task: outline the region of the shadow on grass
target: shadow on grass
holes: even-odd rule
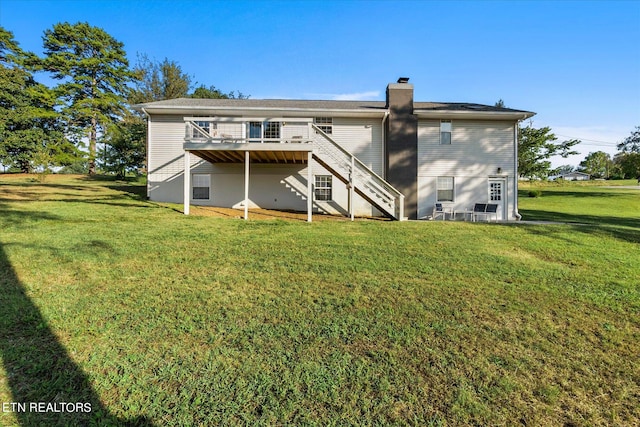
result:
[[[113,416],[100,400],[82,369],[72,360],[51,329],[37,307],[27,295],[1,245],[0,248],[0,355],[12,395],[13,411],[21,426],[84,426],[88,425],[121,426],[149,426],[153,425],[145,418],[123,419]]]
[[[592,234],[606,234],[620,240],[628,241],[632,243],[640,243],[640,218],[588,215],[585,214],[581,215],[560,213],[555,211],[548,211],[528,209],[520,209],[519,211],[522,215],[524,220],[529,221],[547,221],[560,222],[570,224],[575,224],[574,229],[580,232]]]

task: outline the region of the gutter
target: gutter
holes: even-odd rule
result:
[[[514,209],[513,213],[516,219],[516,220],[520,221],[522,219],[522,215],[519,213],[518,206],[518,181],[519,176],[518,165],[518,133],[519,123],[522,121],[532,116],[524,114],[522,118],[516,121],[514,125],[514,189]]]

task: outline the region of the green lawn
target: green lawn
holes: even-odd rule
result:
[[[571,185],[544,187],[541,198],[528,198],[524,189],[519,203],[524,219],[564,221],[571,224],[485,224],[460,222],[300,221],[249,221],[182,215],[173,207],[144,201],[144,187],[133,183],[50,175],[44,185],[28,177],[0,176],[0,402],[52,402],[70,410],[63,402],[92,404],[90,413],[0,411],[0,425],[321,425],[639,425],[640,414],[640,191]]]

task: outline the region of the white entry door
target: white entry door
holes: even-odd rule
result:
[[[506,179],[500,178],[491,178],[488,182],[489,187],[488,190],[489,192],[488,197],[489,203],[498,205],[497,214],[497,220],[502,220],[507,219],[506,192]]]

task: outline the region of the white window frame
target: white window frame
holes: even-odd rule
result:
[[[440,120],[440,145],[452,145],[452,120]]]
[[[315,183],[314,190],[314,197],[316,201],[333,201],[332,179],[332,175],[315,175],[314,182]]]
[[[332,135],[333,123],[333,118],[331,117],[315,117],[314,120],[314,124],[323,132],[328,135]]]
[[[257,143],[268,142],[273,142],[276,140],[280,141],[282,138],[282,130],[283,122],[277,121],[249,121],[247,124],[247,135],[249,139],[249,142]],[[260,131],[260,136],[251,136],[251,131],[252,127],[257,130],[259,127]]]
[[[280,140],[282,133],[282,122],[276,121],[267,121],[263,123],[262,132],[263,130],[263,138],[269,140]]]
[[[455,202],[455,177],[449,176],[443,176],[441,177],[437,177],[436,182],[436,202]],[[451,196],[450,198],[446,197],[441,197],[441,192],[450,192]]]
[[[195,201],[196,200],[211,200],[211,174],[192,173],[192,178],[191,199]],[[204,189],[205,187],[207,190],[207,197],[196,197],[196,189]]]
[[[209,121],[201,121],[195,120],[194,123],[208,134],[208,137],[215,136],[215,132],[212,134],[211,130],[217,130],[217,123]],[[192,128],[192,138],[196,139],[200,138],[201,139],[205,139],[206,137],[202,135],[202,133],[195,128]]]

